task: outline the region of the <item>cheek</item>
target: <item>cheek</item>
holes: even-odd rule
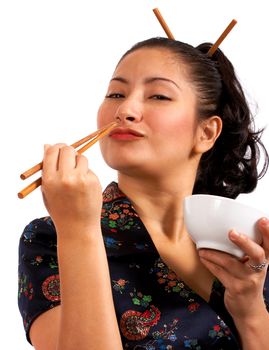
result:
[[[162,116],[154,118],[154,121],[151,121],[151,128],[155,134],[159,134],[160,136],[167,137],[171,140],[174,139],[178,140],[194,138],[195,128],[193,119],[188,115],[180,115],[178,114],[174,116],[169,115],[166,119]]]
[[[108,112],[109,110],[106,104],[104,103],[102,103],[99,108],[97,114],[97,124],[98,128],[102,127],[107,124],[111,121],[109,118],[109,114]]]

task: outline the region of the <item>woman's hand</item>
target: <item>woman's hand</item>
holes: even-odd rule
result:
[[[264,313],[265,305],[263,295],[263,291],[267,268],[267,261],[269,257],[269,220],[265,218],[261,218],[257,224],[263,238],[263,242],[261,246],[249,239],[246,235],[238,233],[233,230],[229,233],[230,240],[243,250],[246,254],[244,258],[240,260],[233,256],[225,253],[213,250],[201,249],[199,253],[201,260],[206,267],[221,281],[225,288],[224,302],[227,309],[235,321],[240,322],[252,318],[259,317],[261,311]],[[254,269],[256,265],[260,265],[261,269]]]
[[[57,228],[61,228],[59,231],[71,232],[71,228],[74,224],[78,227],[84,228],[91,227],[95,225],[100,225],[100,217],[102,202],[102,190],[98,178],[89,170],[87,158],[85,156],[77,154],[73,147],[68,146],[64,144],[58,144],[51,146],[46,144],[44,153],[42,177],[42,191],[45,205]]]

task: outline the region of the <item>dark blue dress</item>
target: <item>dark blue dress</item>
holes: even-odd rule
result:
[[[119,189],[114,181],[105,190],[103,196],[104,200],[101,219],[103,236],[109,264],[113,296],[124,349],[133,350],[178,350],[185,349],[208,350],[212,349],[221,350],[240,350],[240,344],[237,333],[232,320],[225,308],[223,300],[224,288],[218,280],[214,282],[209,303],[205,301],[185,284],[161,259],[146,229],[134,209],[130,201]],[[60,286],[57,258],[57,238],[53,223],[48,216],[31,222],[25,229],[21,237],[19,248],[19,293],[18,302],[28,340],[30,327],[35,318],[43,312],[60,304]],[[267,278],[264,290],[265,303],[269,303],[269,278]]]

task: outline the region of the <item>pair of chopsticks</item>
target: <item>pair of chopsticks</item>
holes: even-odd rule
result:
[[[79,149],[77,151],[78,154],[81,154],[91,147],[94,144],[109,133],[111,130],[115,128],[118,124],[117,122],[113,122],[109,124],[89,135],[76,142],[71,145],[72,147],[77,148],[85,143],[87,143]],[[21,199],[25,198],[26,196],[40,186],[42,182],[42,181],[41,177],[36,180],[23,189],[18,193],[18,197]],[[32,175],[36,173],[40,170],[41,170],[43,166],[43,162],[40,162],[20,175],[20,179],[24,180],[28,178]]]
[[[207,53],[207,54],[210,58],[215,52],[222,42],[233,28],[236,24],[238,22],[234,19],[233,19],[226,28],[216,41],[212,46]],[[171,39],[175,40],[175,39],[172,33],[164,19],[160,12],[158,8],[154,8],[153,11],[155,15],[166,34],[169,39]]]

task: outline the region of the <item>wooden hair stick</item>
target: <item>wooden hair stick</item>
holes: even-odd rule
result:
[[[212,56],[220,45],[221,43],[226,37],[236,24],[238,22],[234,19],[233,19],[220,36],[217,40],[208,51],[207,54],[210,58]]]
[[[154,8],[153,11],[155,15],[159,21],[159,22],[164,30],[168,38],[171,39],[175,40],[174,36],[173,35],[165,21],[160,12],[158,8]]]

